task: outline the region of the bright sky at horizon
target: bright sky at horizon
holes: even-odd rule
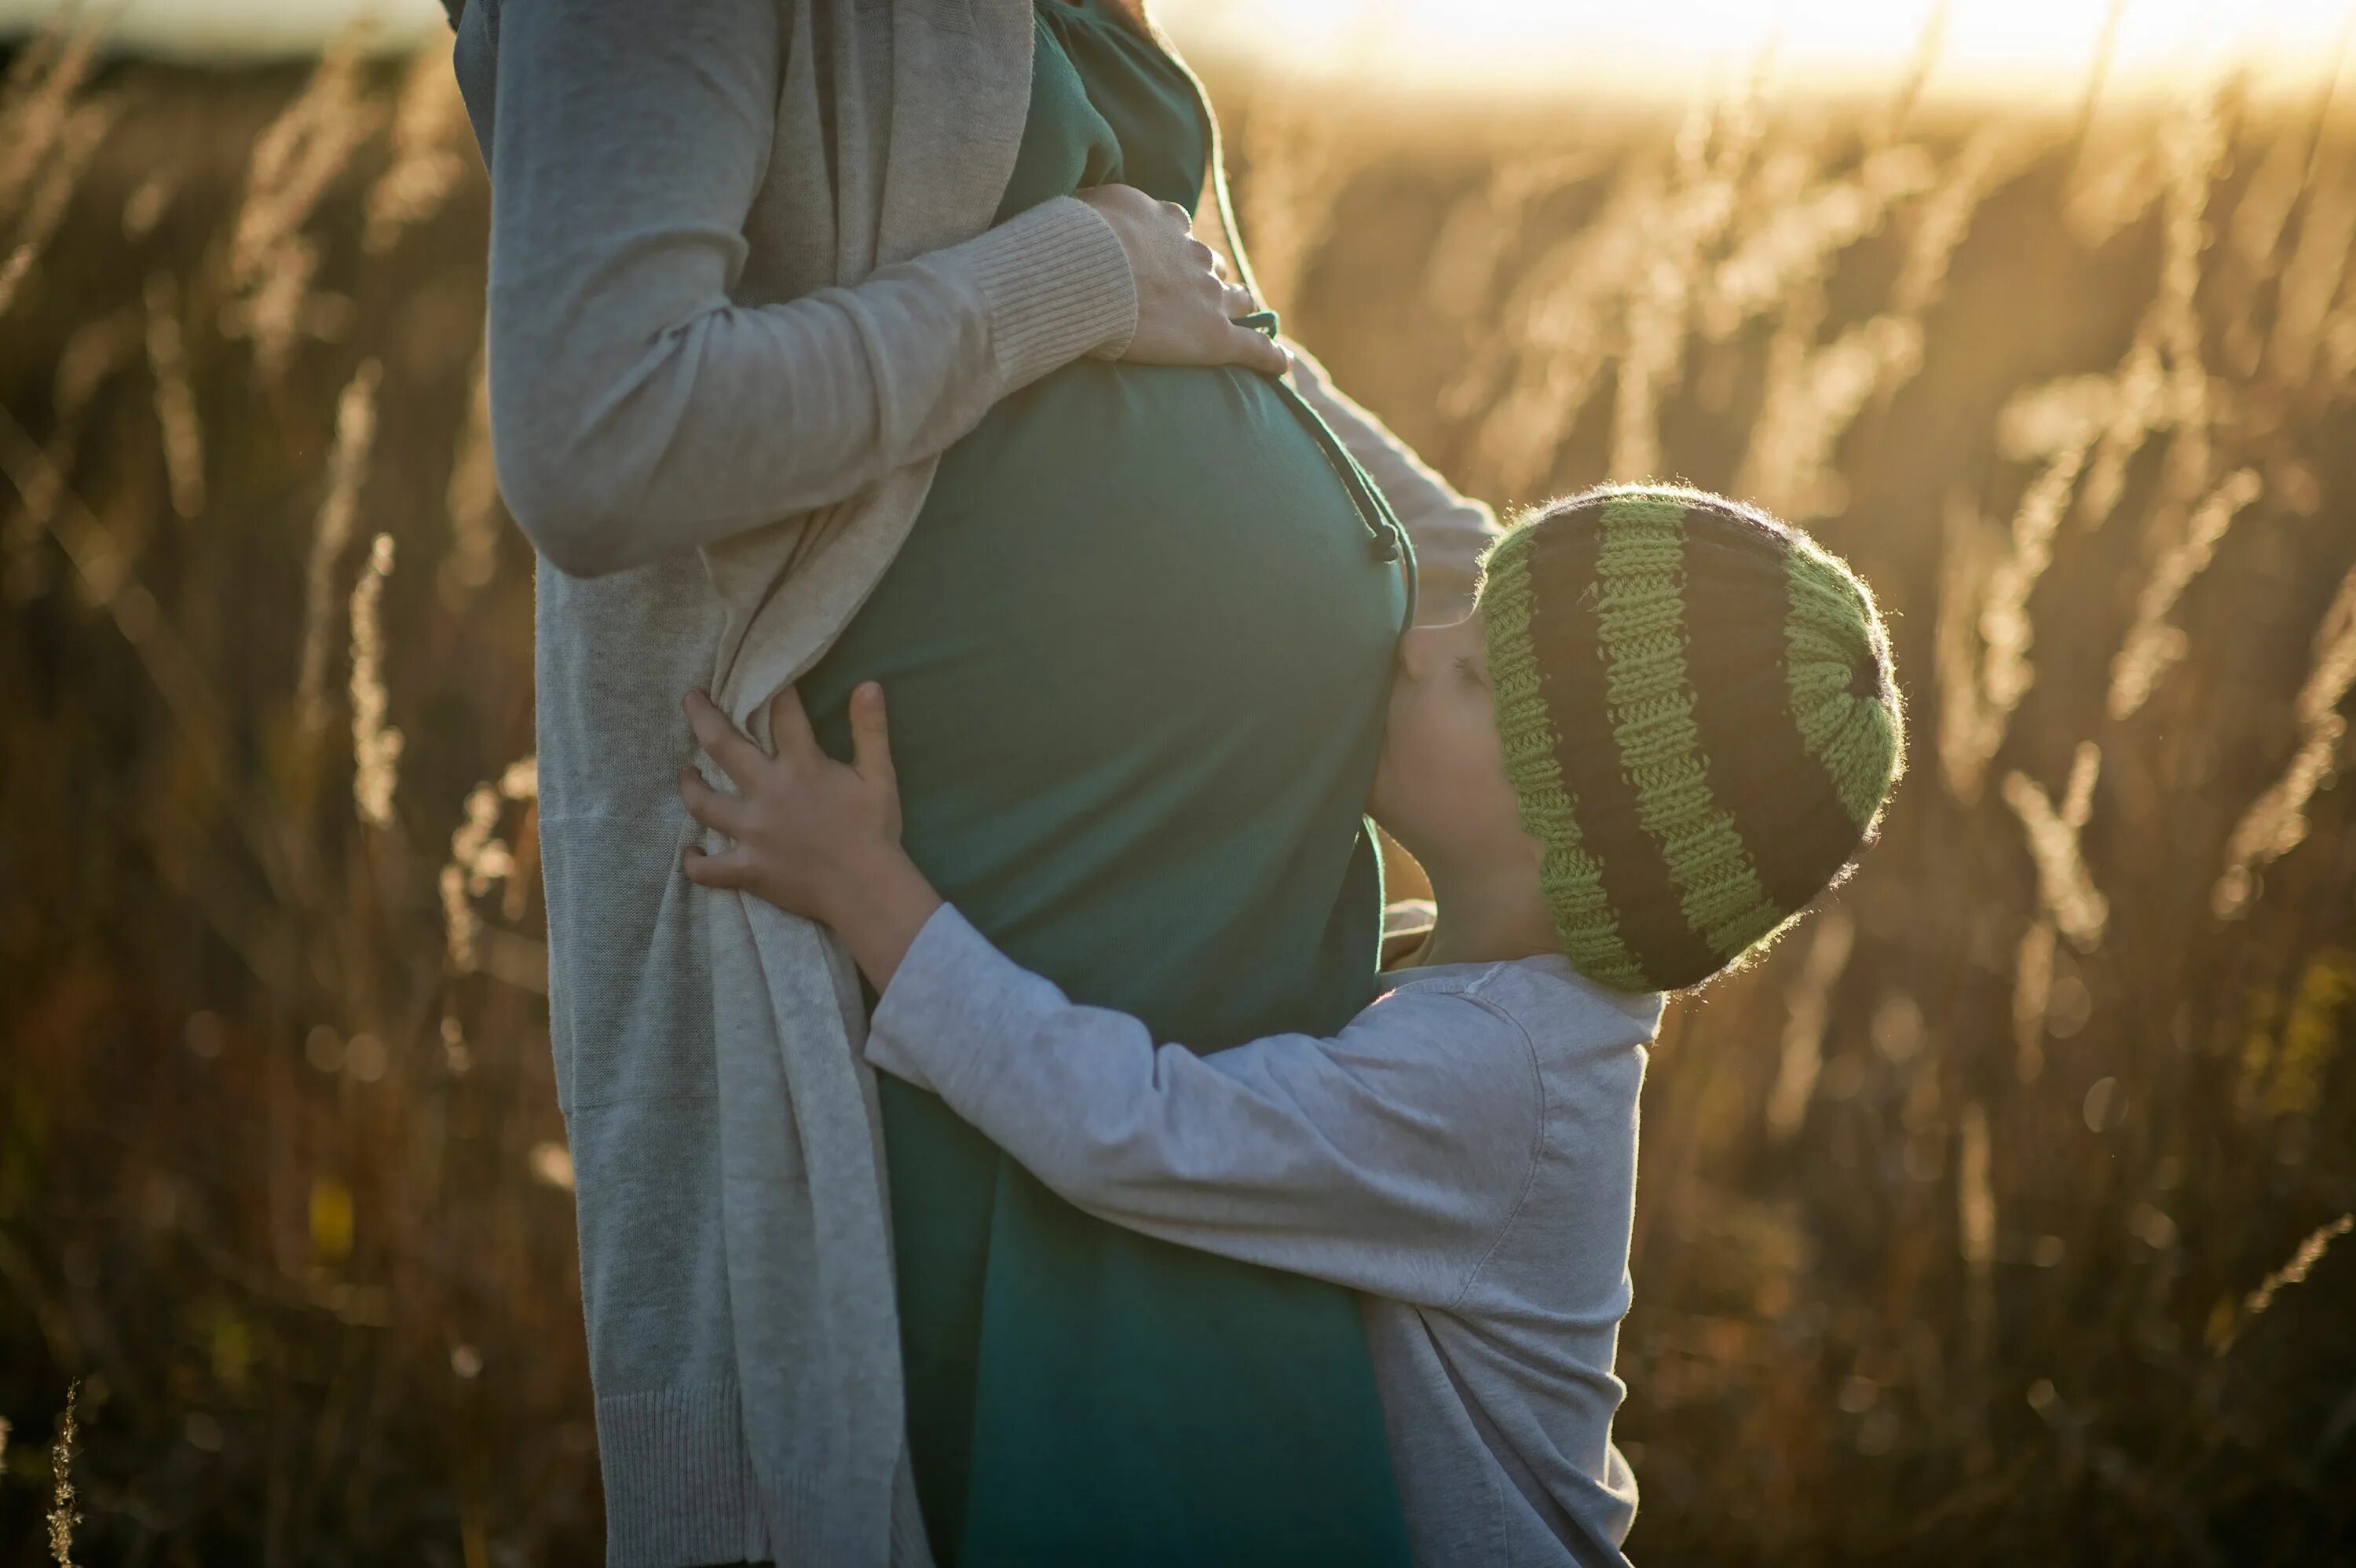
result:
[[[2316,84],[2339,69],[2356,5],[2350,0],[1650,0],[1641,5],[1569,4],[1547,0],[1162,0],[1172,27],[1192,48],[1237,44],[1321,71],[1372,71],[1458,88],[1558,82],[1578,88],[1655,81],[1676,92],[1746,75],[1762,61],[1781,86],[1851,86],[1895,78],[1918,54],[1935,15],[1939,32],[1931,91],[1978,93],[2075,91],[2108,39],[2109,80],[2128,88],[2163,85],[2201,72],[2243,66],[2265,82]]]
[[[1778,85],[1848,87],[1892,78],[1914,57],[1934,9],[1945,16],[1932,90],[1977,95],[2069,91],[2083,82],[2111,24],[2115,0],[1650,0],[1641,5],[1567,4],[1565,0],[1154,0],[1155,10],[1187,48],[1208,54],[1241,54],[1309,72],[1455,89],[1569,90],[1676,96],[1744,74],[1763,59]],[[2133,91],[2226,66],[2246,66],[2261,81],[2311,87],[2340,69],[2356,0],[2120,0],[2110,50],[2112,82]],[[112,33],[126,46],[184,57],[229,58],[302,52],[364,13],[374,16],[390,44],[426,39],[445,29],[437,0],[99,0],[83,9],[113,16]],[[59,0],[0,0],[0,30],[22,30],[57,13]]]

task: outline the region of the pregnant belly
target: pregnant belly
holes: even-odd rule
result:
[[[1086,1000],[1137,1012],[1170,1037],[1207,1048],[1280,1029],[1335,1027],[1363,1002],[1366,982],[1344,976],[1377,912],[1338,907],[1354,858],[1405,596],[1398,565],[1379,560],[1346,491],[1280,391],[1251,372],[1081,363],[1009,398],[947,455],[905,549],[842,639],[802,685],[823,738],[840,752],[848,691],[867,677],[886,683],[910,851],[951,900],[1011,954]]]

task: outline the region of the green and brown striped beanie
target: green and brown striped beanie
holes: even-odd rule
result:
[[[1682,487],[1609,486],[1556,503],[1510,528],[1486,557],[1481,596],[1498,727],[1525,828],[1544,846],[1543,882],[1567,955],[1587,977],[1622,990],[1672,990],[1696,986],[1763,944],[1854,863],[1903,766],[1903,727],[1886,634],[1869,591],[1844,563],[1798,531],[1735,501]]]

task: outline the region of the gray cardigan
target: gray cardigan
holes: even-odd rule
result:
[[[1117,354],[1135,325],[1135,290],[1118,239],[1087,205],[1065,197],[989,229],[1018,147],[1029,95],[1031,0],[472,0],[461,17],[455,63],[493,187],[488,321],[494,448],[503,496],[540,554],[536,653],[541,843],[550,924],[552,1048],[573,1157],[586,1322],[613,1563],[660,1567],[748,1557],[852,1568],[926,1560],[905,1451],[881,1147],[854,974],[820,930],[743,896],[692,889],[677,866],[695,831],[676,801],[675,770],[695,754],[678,701],[695,684],[757,731],[766,699],[826,650],[886,567],[922,505],[938,455],[1004,394],[1086,353]],[[1433,613],[1462,606],[1491,523],[1303,364],[1300,384],[1384,488],[1422,555]]]
[[[865,1050],[871,1064],[931,1090],[1061,1196],[1103,1219],[1181,1244],[1361,1290],[1412,1552],[1419,1568],[1555,1568],[1616,1563],[1635,1508],[1635,1483],[1609,1435],[1624,1387],[1613,1373],[1618,1328],[1627,1308],[1639,1089],[1663,999],[1601,990],[1558,956],[1394,971],[1390,989],[1331,1040],[1277,1035],[1206,1056],[1156,1040],[1134,1017],[1072,1003],[1049,981],[1021,969],[946,904],[925,925],[876,1007]]]

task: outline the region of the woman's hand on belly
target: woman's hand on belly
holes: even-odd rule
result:
[[[1290,366],[1286,354],[1272,339],[1233,320],[1255,309],[1248,292],[1226,281],[1223,263],[1213,251],[1192,234],[1189,213],[1178,203],[1159,201],[1143,191],[1125,185],[1108,185],[1076,193],[1113,229],[1130,261],[1139,304],[1138,325],[1119,358],[1139,363],[1200,366],[1239,365],[1272,375],[1283,375]]]

